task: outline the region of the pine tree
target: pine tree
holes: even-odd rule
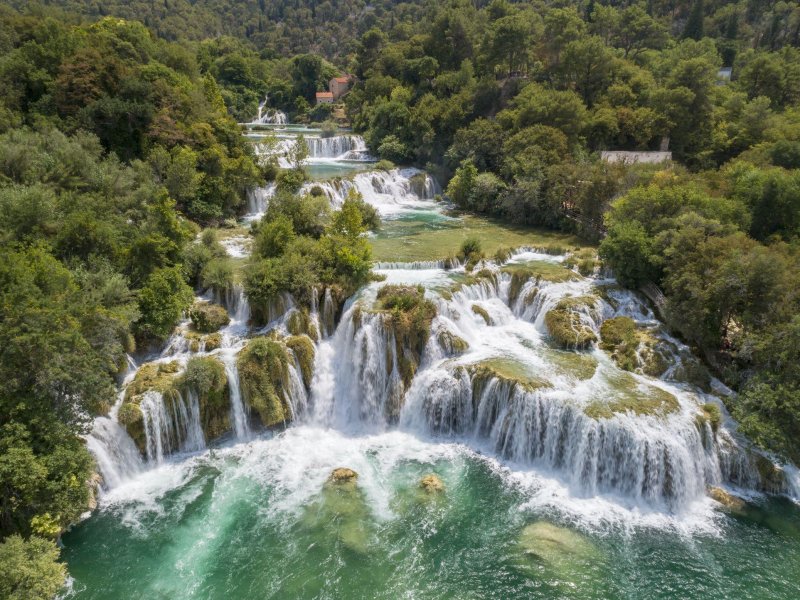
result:
[[[696,40],[700,40],[704,35],[704,4],[703,0],[695,0],[694,4],[692,8],[682,36],[685,39],[690,38]]]

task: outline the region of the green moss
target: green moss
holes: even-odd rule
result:
[[[698,417],[698,422],[703,424],[708,423],[711,427],[714,434],[716,434],[721,424],[722,416],[721,411],[718,405],[711,403],[705,403],[700,407],[701,413]]]
[[[591,296],[565,298],[559,301],[554,308],[547,312],[545,316],[545,323],[551,338],[556,345],[563,348],[585,349],[598,339],[593,330],[582,321],[581,314],[595,309],[596,298]]]
[[[139,405],[144,394],[149,391],[160,393],[166,402],[174,401],[177,397],[178,389],[176,385],[178,379],[175,375],[181,367],[177,361],[167,363],[148,363],[139,368],[134,378],[128,385],[125,391],[125,397],[118,413],[118,419],[143,454],[146,449],[146,439],[142,412]]]
[[[287,324],[287,328],[290,334],[294,336],[305,335],[309,336],[312,340],[317,341],[319,338],[319,333],[315,324],[311,318],[308,309],[304,307],[302,308],[293,310],[288,319]]]
[[[297,362],[300,370],[303,381],[307,389],[310,389],[314,366],[315,348],[311,338],[306,335],[295,335],[286,338],[285,343],[288,348],[292,351]]]
[[[599,264],[597,254],[593,248],[583,248],[569,255],[563,264],[570,268],[577,267],[579,273],[586,277],[592,275]]]
[[[492,325],[492,320],[488,312],[482,307],[474,303],[471,307],[472,312],[477,315],[481,316],[487,325]]]
[[[205,302],[198,302],[193,305],[189,312],[189,316],[196,331],[203,333],[212,333],[229,324],[230,320],[230,316],[225,308],[216,304]]]
[[[613,393],[610,398],[592,402],[584,410],[586,415],[595,419],[610,418],[617,414],[632,413],[638,416],[665,416],[677,412],[680,408],[678,401],[672,394],[658,387],[642,383],[635,379],[632,375],[625,373],[620,373],[609,377],[608,382],[612,385]]]
[[[178,384],[184,394],[192,391],[197,394],[200,412],[200,421],[206,440],[214,440],[231,430],[230,415],[230,402],[225,367],[220,361],[212,357],[193,357],[188,362]]]
[[[452,356],[462,354],[468,350],[469,346],[465,340],[447,330],[443,330],[438,335],[438,342],[448,355]]]
[[[494,378],[518,385],[529,391],[550,387],[551,383],[545,379],[530,372],[529,366],[512,358],[496,357],[472,364],[467,367],[469,372],[472,376],[473,386],[479,390]]]
[[[203,337],[205,351],[210,352],[217,349],[221,347],[222,339],[220,333],[215,333]]]
[[[237,362],[239,373],[242,396],[245,403],[258,414],[262,424],[268,428],[288,422],[292,417],[290,409],[284,398],[289,378],[288,370],[289,358],[286,347],[279,340],[268,337],[260,337],[250,341],[240,353]]]
[[[579,380],[587,380],[592,378],[596,371],[598,364],[596,359],[589,354],[578,352],[549,349],[547,356],[549,362],[555,365],[557,372]]]
[[[630,317],[616,317],[603,322],[600,329],[601,339],[600,347],[610,353],[617,364],[624,370],[633,371],[638,367],[638,359],[637,352],[640,340],[635,323]]]
[[[431,322],[436,315],[436,307],[432,302],[424,298],[424,288],[420,286],[408,286],[388,285],[378,290],[376,309],[385,314],[384,324],[394,335],[400,373],[406,388],[415,374],[430,333]]]

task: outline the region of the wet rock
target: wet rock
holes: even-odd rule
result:
[[[721,504],[728,510],[735,513],[740,513],[744,512],[746,505],[745,501],[731,494],[720,487],[712,486],[708,490],[708,495],[713,499]]]
[[[358,474],[353,470],[345,467],[341,467],[333,470],[329,477],[328,481],[334,484],[353,483],[357,480]]]

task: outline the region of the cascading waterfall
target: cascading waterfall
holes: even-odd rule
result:
[[[258,112],[253,124],[272,124],[280,126],[286,125],[287,121],[287,117],[285,113],[276,109],[267,108],[269,98],[268,95],[259,103]]]
[[[221,357],[224,365],[227,378],[231,409],[231,421],[233,426],[234,434],[237,440],[248,440],[252,435],[249,423],[249,418],[246,407],[242,399],[238,369],[236,363],[236,354],[232,352],[224,352]]]
[[[351,189],[359,192],[366,202],[377,208],[382,215],[389,215],[401,209],[414,208],[430,210],[432,200],[440,188],[432,177],[417,169],[410,168],[406,169],[394,169],[387,171],[371,171],[357,174],[352,177],[324,182],[305,183],[300,193],[309,193],[314,188],[319,188],[328,198],[333,207],[341,207]]]
[[[363,310],[355,303],[346,311],[334,335],[320,345],[315,374],[312,421],[337,428],[383,430],[398,422],[402,429],[460,439],[519,464],[532,465],[558,474],[580,496],[611,494],[645,506],[676,511],[703,495],[707,486],[728,483],[750,488],[758,487],[759,478],[751,454],[725,429],[713,433],[708,424],[698,426],[696,395],[668,383],[622,372],[597,349],[586,356],[598,363],[594,377],[578,382],[571,376],[555,373],[547,358],[546,331],[542,316],[563,298],[590,293],[590,280],[555,283],[527,281],[510,301],[511,274],[496,271],[493,276],[460,288],[447,299],[433,293],[439,311],[420,368],[406,391],[399,369],[396,340],[382,313]],[[660,390],[675,395],[681,409],[665,417],[620,413],[610,418],[594,419],[585,412],[589,403],[617,394],[615,381],[625,374],[641,395]],[[509,350],[512,345],[518,357],[540,371],[545,382],[540,388],[475,370],[486,359]],[[580,319],[597,331],[603,319],[616,314],[635,314],[649,319],[649,311],[632,293],[619,292],[615,309],[598,298],[597,306],[586,308]],[[467,340],[473,349],[460,359],[453,359],[436,339],[443,330]],[[478,302],[492,316],[491,328],[471,308]],[[509,342],[515,332],[525,333],[528,345]]]

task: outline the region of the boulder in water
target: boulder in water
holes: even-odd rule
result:
[[[445,489],[443,482],[436,474],[427,474],[421,478],[419,486],[426,494],[439,494],[444,493]]]
[[[733,495],[719,487],[713,486],[709,488],[708,493],[710,497],[724,506],[729,511],[735,513],[740,513],[744,512],[746,505],[745,501],[740,498]]]

